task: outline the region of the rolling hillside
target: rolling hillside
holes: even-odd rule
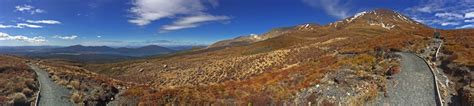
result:
[[[241,37],[216,43],[207,48],[196,50],[186,53],[161,57],[106,64],[89,65],[88,68],[117,79],[125,80],[149,85],[145,87],[134,87],[126,91],[123,97],[140,97],[140,103],[145,104],[178,102],[183,103],[234,103],[245,104],[249,102],[257,104],[311,101],[317,101],[331,104],[341,100],[348,104],[358,104],[367,102],[377,97],[377,92],[384,92],[386,77],[385,73],[391,67],[398,66],[398,59],[393,53],[397,51],[418,52],[428,43],[428,38],[432,36],[434,30],[403,15],[390,10],[379,9],[360,13],[355,16],[323,26],[304,24],[282,30],[273,30],[264,34]],[[331,91],[314,91],[315,87],[331,88]],[[335,94],[339,98],[332,98]],[[154,93],[145,93],[151,90]]]

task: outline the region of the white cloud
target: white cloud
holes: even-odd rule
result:
[[[470,23],[474,22],[474,19],[470,19],[468,20],[464,20],[464,22],[469,23]]]
[[[101,38],[103,36],[96,36],[97,38]]]
[[[191,16],[182,18],[176,21],[172,24],[170,25],[166,25],[161,28],[161,32],[171,31],[174,30],[178,30],[188,28],[198,27],[201,24],[199,23],[214,21],[218,21],[231,19],[229,17],[225,16],[221,16],[203,15],[197,15],[195,16]]]
[[[332,16],[339,18],[345,18],[349,16],[349,8],[348,3],[343,3],[343,1],[339,0],[302,0],[303,2],[304,3],[311,6],[315,8],[319,8],[323,9],[326,13]]]
[[[465,22],[469,22],[472,20],[468,20],[468,17],[474,17],[474,1],[470,0],[420,0],[418,5],[405,9],[405,13],[409,16],[413,18],[418,20],[422,20],[425,24],[437,26],[437,25],[442,26],[446,28],[454,28],[461,27],[467,23]],[[472,14],[469,13],[473,12]]]
[[[55,38],[66,40],[73,40],[77,38],[78,36],[77,35],[65,36],[56,35],[52,37]]]
[[[209,3],[214,7],[218,7],[219,5],[219,4],[218,0],[208,0]]]
[[[17,28],[17,26],[11,25],[6,25],[0,24],[0,28]]]
[[[36,25],[32,24],[23,23],[19,23],[16,25],[6,25],[0,24],[0,29],[5,28],[42,28],[43,26]]]
[[[446,26],[451,25],[451,26],[456,25],[460,25],[462,23],[456,22],[442,22],[441,24],[442,26]]]
[[[61,24],[61,22],[60,21],[52,20],[26,20],[26,22],[36,24]]]
[[[16,10],[17,11],[29,13],[33,15],[34,14],[47,12],[44,10],[35,8],[35,7],[30,5],[24,4],[25,5],[21,5],[15,6]]]
[[[467,12],[469,13],[465,13],[465,18],[474,18],[474,12]]]
[[[22,28],[42,28],[42,26],[30,24],[24,23],[19,23],[18,22],[17,27]]]
[[[462,19],[465,17],[461,14],[454,13],[450,13],[444,12],[446,13],[437,13],[434,15],[441,18],[454,19]]]
[[[133,3],[134,6],[129,10],[133,15],[132,19],[128,20],[131,23],[141,26],[147,25],[154,21],[166,18],[175,19],[175,22],[169,25],[164,25],[160,30],[164,31],[164,30],[168,31],[181,29],[188,28],[198,27],[200,22],[204,22],[224,20],[225,19],[230,19],[226,16],[215,16],[205,12],[208,10],[204,4],[208,4],[214,7],[216,7],[219,5],[217,0],[134,0]],[[183,25],[183,20],[188,20],[191,18],[197,18],[195,17],[207,18],[209,19],[203,19],[194,21],[191,19],[192,22],[184,23]]]
[[[201,13],[205,10],[205,8],[199,0],[135,0],[133,4],[135,6],[130,9],[130,11],[135,15],[134,19],[128,21],[130,22],[141,26],[146,25],[152,22],[153,21],[158,20],[164,18],[174,17],[177,15],[185,15]]]
[[[474,28],[474,24],[469,24],[465,25],[457,27],[455,28],[458,29],[470,28]]]
[[[419,19],[415,17],[411,18],[417,22],[424,23],[425,25],[426,21],[426,20]]]
[[[6,33],[0,32],[0,41],[3,40],[13,40],[26,42],[31,43],[42,43],[47,41],[44,37],[40,36],[30,38],[32,37],[30,37],[19,35],[13,36],[15,35],[10,35]]]
[[[34,7],[30,5],[28,5],[24,4],[26,5],[21,5],[15,6],[16,10],[19,11],[28,11],[34,9]]]
[[[432,11],[432,7],[427,6],[425,7],[416,8],[417,11],[423,12],[427,12],[428,13]]]

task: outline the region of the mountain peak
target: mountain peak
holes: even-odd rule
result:
[[[329,26],[335,27],[337,28],[346,27],[353,24],[360,24],[374,26],[379,26],[385,29],[391,30],[392,29],[397,27],[406,26],[414,26],[422,23],[419,23],[400,13],[387,9],[376,9],[369,11],[365,11],[358,13],[353,16],[340,21],[334,23],[330,23]]]
[[[71,45],[73,46],[68,46],[71,47],[85,47],[82,45]]]
[[[356,14],[352,17],[345,19],[345,21],[350,22],[354,21],[355,19],[364,18],[367,20],[381,20],[394,21],[398,21],[410,23],[414,23],[414,21],[403,15],[399,13],[392,10],[386,9],[374,9],[376,10],[368,11],[364,11]]]

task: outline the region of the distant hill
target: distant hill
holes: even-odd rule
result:
[[[82,62],[92,62],[96,63],[113,61],[130,59],[143,57],[150,56],[167,54],[176,52],[179,50],[175,50],[155,45],[151,45],[140,47],[132,48],[128,48],[124,47],[116,48],[105,46],[92,46],[74,45],[66,47],[52,46],[28,46],[6,47],[0,47],[0,54],[10,54],[15,55],[26,56],[34,58],[53,59],[65,59]]]
[[[65,53],[82,54],[109,54],[127,56],[132,56],[136,57],[147,56],[163,54],[166,54],[176,52],[176,50],[171,49],[155,45],[152,45],[135,48],[127,48],[123,47],[119,48],[114,48],[106,46],[91,46],[73,45],[75,46],[71,46],[62,48],[55,48],[48,52],[52,53],[56,53],[55,54],[59,53],[61,54]]]
[[[312,31],[322,26],[318,24],[309,23],[307,24],[303,24],[295,26],[289,27],[287,27],[275,28],[268,32],[260,35],[254,34],[253,34],[242,36],[237,37],[233,39],[223,40],[210,45],[208,48],[219,48],[237,46],[242,46],[257,42],[266,40],[268,39],[277,37],[288,33],[292,31]]]
[[[48,51],[55,48],[59,48],[59,46],[0,46],[0,53],[6,54],[7,53],[11,53],[28,52],[43,52]]]

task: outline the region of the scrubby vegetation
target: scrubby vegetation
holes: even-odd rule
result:
[[[28,67],[26,63],[26,59],[19,58],[19,57],[0,55],[0,105],[28,105],[36,100],[36,97],[38,89],[38,82],[36,79],[36,75],[33,70]]]
[[[245,105],[249,104],[289,103],[305,101],[335,103],[346,100],[348,104],[360,104],[372,100],[378,96],[378,92],[384,92],[386,79],[389,70],[396,70],[398,63],[394,52],[401,51],[411,51],[415,52],[423,47],[426,42],[423,36],[388,34],[375,35],[362,33],[340,33],[329,30],[317,30],[320,32],[308,31],[301,31],[289,32],[274,38],[244,46],[237,46],[203,52],[198,50],[188,54],[171,56],[109,64],[91,65],[87,67],[100,73],[107,74],[114,78],[151,85],[147,87],[133,87],[125,91],[123,97],[139,98],[139,104],[152,104],[156,103],[163,104],[173,103],[190,104],[204,104],[209,103],[226,104],[233,103]],[[314,91],[315,86],[322,86],[333,89],[332,87],[339,86],[340,90],[344,95],[339,99],[332,99],[326,91]],[[343,92],[350,92],[350,97]],[[360,90],[351,90],[357,88]]]
[[[426,46],[433,31],[429,28],[412,20],[402,19],[393,20],[394,17],[402,17],[389,11],[381,10],[384,16],[369,15],[351,22],[345,21],[340,21],[323,26],[315,26],[308,29],[292,28],[286,29],[284,33],[272,31],[263,35],[262,37],[272,36],[265,40],[242,45],[213,48],[204,48],[173,55],[114,63],[104,64],[92,64],[84,66],[89,70],[117,79],[141,84],[144,86],[132,86],[126,90],[121,97],[128,100],[137,100],[133,103],[144,105],[167,104],[218,104],[227,105],[231,104],[248,105],[260,105],[292,103],[336,104],[361,105],[377,97],[379,92],[384,92],[386,88],[385,82],[390,75],[394,75],[400,71],[397,57],[394,52],[418,52]],[[372,22],[386,21],[397,26],[389,29],[379,26],[368,25],[368,21]]]
[[[43,61],[39,63],[41,68],[47,71],[51,75],[51,79],[58,84],[63,86],[73,91],[73,95],[70,95],[70,99],[72,103],[87,105],[104,105],[110,101],[114,99],[116,94],[119,93],[119,89],[116,87],[121,87],[127,85],[119,81],[108,78],[88,71],[77,66],[75,66],[79,64],[68,63],[61,61]]]
[[[441,63],[441,68],[449,75],[449,79],[456,83],[454,86],[459,96],[462,105],[474,105],[474,83],[471,81],[474,81],[474,73],[473,75],[474,67],[474,35],[474,30],[470,29],[464,29],[460,30],[441,31],[441,35],[443,38],[444,44],[441,51],[442,52]]]

